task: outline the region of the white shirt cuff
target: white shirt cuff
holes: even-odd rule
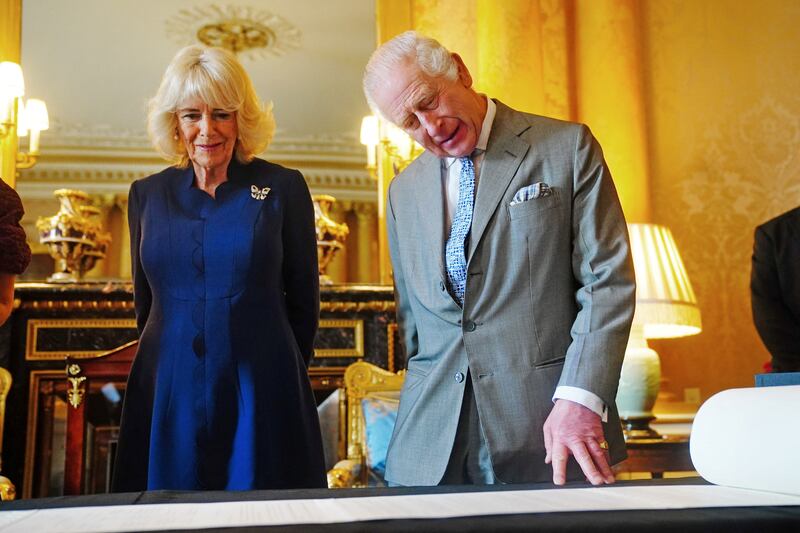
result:
[[[577,387],[567,386],[558,386],[553,396],[553,401],[560,399],[569,400],[580,404],[598,414],[601,418],[602,422],[607,422],[608,418],[608,409],[599,396],[589,391]]]

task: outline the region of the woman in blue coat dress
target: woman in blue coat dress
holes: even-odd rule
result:
[[[132,184],[128,202],[135,304],[140,341],[126,389],[113,484],[114,491],[169,489],[245,490],[326,486],[319,422],[306,368],[312,355],[319,310],[318,273],[313,204],[301,173],[253,157],[267,148],[275,128],[271,109],[260,102],[245,70],[232,54],[222,49],[192,46],[180,50],[167,68],[158,92],[149,105],[148,128],[153,144],[174,166]]]

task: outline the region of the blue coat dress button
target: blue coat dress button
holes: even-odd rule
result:
[[[205,345],[203,333],[202,331],[196,335],[192,343],[192,347],[194,352],[197,357],[202,358],[205,354]]]
[[[463,373],[461,372],[456,372],[454,376],[456,383],[461,383],[464,381],[465,377]]]

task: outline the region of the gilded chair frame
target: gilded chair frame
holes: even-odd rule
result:
[[[348,366],[344,375],[344,394],[340,394],[340,450],[346,450],[345,459],[337,463],[328,473],[328,484],[330,488],[359,487],[367,486],[369,472],[366,464],[367,452],[366,431],[362,405],[362,401],[367,395],[384,392],[395,392],[401,390],[405,376],[404,370],[397,373],[391,372],[367,362],[359,361]]]
[[[5,414],[6,400],[12,384],[12,376],[7,369],[0,367],[0,470],[2,467],[2,446],[4,430]],[[5,501],[16,499],[16,490],[11,480],[4,476],[0,475],[0,500]]]

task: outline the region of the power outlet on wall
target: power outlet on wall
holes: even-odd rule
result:
[[[700,389],[696,387],[690,388],[684,388],[684,402],[688,403],[699,404],[701,400]]]

